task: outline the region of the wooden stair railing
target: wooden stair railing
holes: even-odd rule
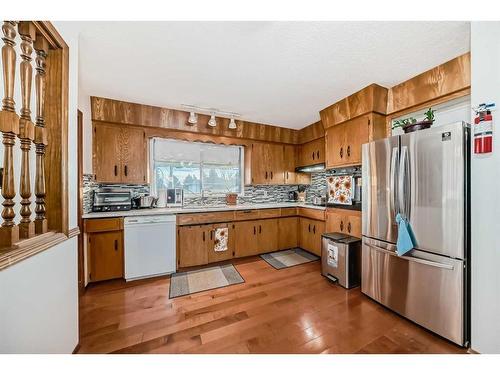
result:
[[[21,92],[22,98],[22,105],[19,126],[19,135],[22,155],[21,160],[20,190],[21,202],[21,207],[20,211],[21,219],[19,225],[19,234],[20,238],[32,238],[35,234],[35,225],[31,218],[31,195],[30,164],[29,155],[32,141],[34,140],[35,128],[31,118],[31,108],[30,104],[33,72],[31,55],[33,50],[33,44],[36,34],[36,30],[33,24],[27,20],[19,23],[18,31],[21,37],[21,55],[22,61],[20,65]]]
[[[36,90],[36,121],[35,132],[36,164],[35,186],[36,206],[35,211],[36,215],[35,220],[35,228],[36,234],[41,234],[46,233],[48,228],[47,224],[45,199],[46,195],[45,170],[45,151],[47,143],[47,135],[45,127],[45,119],[44,115],[45,99],[46,59],[49,47],[47,39],[41,35],[37,35],[34,46],[37,54],[36,60],[36,76],[35,80]]]
[[[19,116],[15,113],[14,90],[16,55],[14,47],[16,34],[16,22],[12,21],[4,21],[2,27],[2,41],[4,42],[1,53],[2,57],[4,96],[2,102],[2,109],[0,113],[0,130],[2,133],[2,142],[4,146],[2,187],[3,206],[2,215],[3,221],[0,228],[0,246],[5,247],[11,246],[19,240],[19,229],[15,222],[14,199],[16,194],[14,180],[13,148],[15,144],[15,138],[19,131]]]

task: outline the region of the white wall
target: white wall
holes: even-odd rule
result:
[[[78,340],[78,304],[77,281],[77,241],[75,237],[63,243],[6,269],[0,272],[0,353],[71,353],[77,344]]]
[[[4,270],[0,272],[0,353],[71,353],[78,342],[78,298],[77,275],[77,240],[73,238]],[[78,33],[67,22],[54,22],[55,26],[70,47],[70,72],[68,148],[69,169],[68,173],[69,185],[69,226],[73,229],[77,224],[77,157],[76,153],[77,121],[76,113],[78,100]],[[19,91],[20,81],[16,80],[16,109],[19,113],[20,96]],[[32,109],[36,104],[32,102]]]
[[[500,299],[499,295],[500,287],[500,203],[498,198],[500,193],[500,147],[498,127],[500,123],[500,110],[494,113],[494,135],[493,152],[485,156],[477,156],[473,155],[471,165],[471,196],[472,278],[472,321],[472,349],[482,353],[500,353]],[[494,102],[500,108],[500,45],[498,41],[500,34],[500,22],[471,22],[471,51],[472,63],[471,102],[472,106],[485,102]]]

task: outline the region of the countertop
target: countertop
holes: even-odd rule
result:
[[[126,211],[100,212],[94,212],[85,214],[81,217],[85,219],[100,218],[123,217],[137,216],[158,215],[170,215],[192,213],[227,211],[245,210],[254,209],[288,208],[293,207],[301,207],[321,210],[325,210],[326,206],[317,206],[310,204],[287,202],[281,202],[283,203],[253,204],[223,205],[219,206],[199,206],[185,207],[163,208],[137,209]]]

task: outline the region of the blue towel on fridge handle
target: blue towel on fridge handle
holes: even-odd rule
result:
[[[397,249],[397,255],[401,256],[405,254],[414,248],[416,244],[412,230],[410,225],[406,219],[405,219],[398,213],[396,216],[396,221],[398,225],[398,236],[396,245]]]

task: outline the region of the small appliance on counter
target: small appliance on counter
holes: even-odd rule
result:
[[[183,205],[183,189],[181,188],[173,188],[171,189],[167,189],[167,199],[166,201],[167,207],[182,207]]]
[[[324,196],[314,196],[312,200],[312,204],[318,206],[325,206],[326,204],[326,197]]]
[[[297,201],[302,203],[306,201],[306,197],[305,188],[306,190],[305,186],[301,185],[299,185],[298,188],[297,197],[298,195]]]
[[[124,211],[132,209],[131,196],[131,191],[124,189],[101,189],[94,191],[94,197],[93,202],[92,211],[97,212],[120,211]]]
[[[288,194],[288,200],[291,201],[295,202],[298,201],[298,192],[296,191],[289,191]]]
[[[326,233],[322,235],[322,252],[321,257],[322,267],[321,271],[322,275],[333,281],[338,281],[338,284],[348,289],[356,287],[360,285],[361,275],[361,239],[340,233]]]
[[[133,208],[138,209],[147,208],[151,208],[156,207],[156,204],[158,200],[158,198],[148,195],[144,195],[146,196],[139,196],[132,198]]]

